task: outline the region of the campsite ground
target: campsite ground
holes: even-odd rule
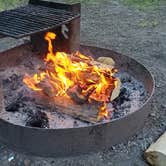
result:
[[[143,1],[133,0],[94,0],[82,0],[81,29],[81,44],[92,45],[111,49],[134,58],[146,66],[153,74],[155,78],[156,84],[155,94],[151,103],[151,112],[143,129],[133,137],[126,143],[122,143],[102,152],[89,154],[90,155],[83,155],[75,157],[52,159],[28,156],[14,152],[6,147],[0,145],[0,165],[4,166],[8,165],[43,166],[108,166],[147,166],[144,160],[143,155],[144,150],[164,132],[166,128],[166,4],[164,1],[156,0],[147,0]],[[8,43],[16,45],[18,41],[8,39],[0,41],[0,50],[3,50],[8,47]]]

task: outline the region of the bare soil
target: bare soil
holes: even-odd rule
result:
[[[147,147],[161,135],[165,131],[166,127],[166,54],[165,56],[166,48],[166,5],[160,5],[154,8],[145,10],[139,10],[134,7],[130,7],[116,1],[111,1],[107,0],[106,2],[86,5],[82,4],[81,41],[82,43],[88,45],[93,45],[106,48],[109,48],[132,57],[134,58],[143,64],[153,73],[156,83],[156,87],[155,94],[151,103],[151,112],[144,127],[141,131],[131,138],[126,143],[122,143],[102,152],[67,158],[50,159],[24,155],[14,152],[6,147],[0,145],[0,165],[5,166],[12,165],[29,166],[104,166],[147,166],[147,165],[143,157],[143,153]],[[18,43],[10,40],[0,41],[0,50],[7,48],[9,43]]]

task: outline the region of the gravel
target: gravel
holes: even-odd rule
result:
[[[82,5],[81,40],[82,43],[88,45],[93,45],[106,48],[110,48],[123,54],[125,54],[134,58],[146,66],[153,74],[156,81],[156,87],[155,94],[151,103],[151,113],[148,118],[144,128],[127,142],[119,144],[102,152],[68,158],[59,158],[55,159],[49,158],[43,158],[25,155],[14,152],[6,147],[0,145],[0,165],[6,166],[11,165],[16,165],[20,166],[24,165],[37,166],[148,166],[144,160],[143,155],[144,150],[164,132],[166,128],[166,94],[165,96],[166,88],[166,58],[165,54],[166,50],[166,5],[159,6],[154,9],[143,10],[139,10],[133,7],[124,6],[116,1],[111,1],[107,0],[107,2],[94,4]],[[2,50],[7,45],[5,41],[0,41],[0,49]],[[12,41],[10,40],[6,42]]]

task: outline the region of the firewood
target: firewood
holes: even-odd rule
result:
[[[70,58],[72,61],[79,62],[84,62],[88,63],[93,59],[91,57],[87,57],[83,55],[78,52],[75,52],[67,56],[70,56]]]
[[[48,96],[51,97],[55,97],[57,93],[58,92],[55,92],[51,86],[46,82],[45,81],[41,81],[41,82],[37,84],[37,87],[41,88],[43,93]]]
[[[151,144],[149,148],[145,151],[145,154],[144,154],[147,161],[147,162],[153,166],[166,166],[166,131],[155,143]]]
[[[112,58],[108,57],[99,57],[97,60],[97,61],[102,63],[105,64],[112,66],[115,66],[115,62]]]
[[[100,62],[96,61],[92,61],[91,64],[94,65],[98,66],[100,70],[101,69],[112,69],[110,70],[114,69],[114,66],[110,65]]]
[[[83,103],[87,102],[88,98],[88,96],[84,96],[81,92],[81,88],[80,88],[76,85],[72,87],[73,88],[68,89],[67,93],[72,99],[72,100],[78,104],[85,104]]]
[[[111,95],[110,101],[112,101],[118,97],[120,93],[121,86],[121,82],[119,78],[117,78],[117,85],[114,89]]]
[[[54,97],[56,95],[53,91],[52,88],[46,86],[46,87],[43,88],[43,93],[50,97]]]
[[[49,96],[44,95],[41,93],[36,93],[34,92],[33,94],[36,99],[35,102],[38,106],[39,105],[49,108],[51,111],[52,109],[58,112],[61,112],[65,114],[69,115],[73,117],[93,124],[98,122],[102,120],[101,119],[97,119],[98,115],[100,110],[99,109],[101,104],[100,102],[92,104],[86,103],[79,105],[81,104],[75,104],[70,98],[63,96],[62,97],[58,96],[53,98],[47,97]]]

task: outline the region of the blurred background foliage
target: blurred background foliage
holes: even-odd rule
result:
[[[166,0],[50,0],[48,1],[61,2],[71,3],[80,2],[86,4],[106,3],[104,2],[109,1],[117,1],[125,5],[138,8],[139,9],[148,9],[150,6],[150,8],[154,8],[164,4],[165,6],[166,4]],[[28,3],[28,0],[0,0],[0,10],[4,10],[13,8],[24,4]]]
[[[4,10],[13,8],[24,4],[28,2],[28,0],[0,0],[0,10]]]
[[[166,0],[121,0],[119,1],[126,5],[135,7],[139,9],[145,9],[158,7],[158,6],[166,4]]]

